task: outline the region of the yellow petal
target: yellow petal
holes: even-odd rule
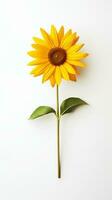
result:
[[[49,51],[49,48],[47,46],[43,46],[39,44],[32,44],[32,47],[37,50],[42,50]]]
[[[38,61],[36,60],[34,60],[30,62],[27,64],[29,66],[38,65]]]
[[[62,48],[67,49],[71,47],[73,40],[76,36],[76,33],[72,33],[74,34],[68,36],[63,42],[61,45]]]
[[[74,68],[68,63],[65,63],[64,66],[68,72],[72,74],[76,74],[76,72]]]
[[[48,59],[38,59],[40,58],[37,59],[32,61],[28,63],[28,66],[32,66],[42,64],[44,64],[48,62]]]
[[[48,52],[50,52],[45,49],[38,50],[40,49],[36,50],[30,51],[29,50],[28,55],[34,58],[38,58],[36,59],[40,58],[44,59],[48,59]]]
[[[67,60],[68,63],[72,65],[74,65],[80,67],[85,67],[86,66],[84,62],[83,64],[81,61],[70,60]]]
[[[35,47],[36,50],[35,51],[37,52],[37,56],[42,57],[42,58],[45,58],[45,57],[48,58],[49,49],[47,47],[41,46],[37,44],[34,44],[32,46],[34,48]],[[34,45],[37,45],[37,46]],[[38,47],[37,47],[38,46]]]
[[[59,44],[60,42],[61,44],[61,41],[64,36],[64,27],[62,25],[58,33]]]
[[[67,71],[65,67],[62,65],[61,64],[60,69],[62,76],[65,80],[69,80],[69,76]]]
[[[72,34],[72,30],[70,28],[65,34],[63,40],[65,39]]]
[[[55,46],[58,47],[59,45],[58,36],[57,31],[54,25],[51,25],[51,37]]]
[[[72,45],[76,44],[79,39],[79,36],[75,36],[77,37],[73,39],[72,44]]]
[[[80,73],[76,66],[72,65],[75,70],[77,75],[81,74]]]
[[[60,45],[61,47],[65,39],[69,37],[71,34],[72,36],[72,31],[73,30],[69,29],[62,38],[60,42],[61,42]]]
[[[44,74],[44,72],[48,66],[48,63],[44,64],[42,64],[35,67],[30,73],[31,75],[32,73],[35,77],[41,75],[43,72]]]
[[[56,86],[55,85],[55,80],[54,73],[50,78],[50,82],[52,87]]]
[[[61,76],[60,67],[58,65],[55,70],[55,77],[56,83],[58,86],[61,82]]]
[[[33,39],[38,45],[45,46],[47,45],[45,41],[39,38],[35,37],[33,37]]]
[[[48,80],[54,71],[55,70],[55,66],[54,66],[50,64],[48,69],[46,71],[43,76],[42,82],[44,82]]]
[[[36,56],[37,58],[37,51],[29,51],[27,54],[30,56],[35,58]]]
[[[44,39],[45,40],[49,47],[53,47],[54,46],[52,41],[50,37],[46,31],[44,29],[40,28],[41,33]]]
[[[79,60],[88,56],[88,53],[84,53],[80,52],[78,53],[73,53],[68,55],[67,58],[70,60]]]
[[[79,51],[84,45],[85,44],[76,44],[74,45],[67,50],[67,54],[71,54],[71,53]]]

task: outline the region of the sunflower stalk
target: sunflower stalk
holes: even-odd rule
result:
[[[56,89],[56,103],[57,107],[56,110],[57,124],[57,157],[58,171],[58,178],[61,178],[61,169],[60,154],[60,117],[59,102],[59,88],[57,84]]]

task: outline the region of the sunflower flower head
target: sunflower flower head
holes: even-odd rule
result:
[[[31,74],[35,77],[42,75],[42,81],[43,83],[49,79],[52,86],[53,87],[56,85],[60,85],[62,79],[74,81],[76,81],[76,80],[78,73],[77,67],[85,67],[85,65],[82,61],[82,59],[89,55],[86,53],[78,51],[85,45],[83,44],[78,44],[77,42],[79,38],[76,33],[73,33],[71,29],[64,33],[64,28],[62,25],[58,32],[54,25],[51,25],[50,35],[42,28],[40,28],[41,33],[42,35],[42,39],[35,37],[33,37],[34,43],[32,46],[34,50],[28,52],[28,55],[34,58],[34,60],[27,64],[30,66],[34,66],[33,71],[32,69]]]

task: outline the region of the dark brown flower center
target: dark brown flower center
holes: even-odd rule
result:
[[[62,65],[66,60],[66,51],[64,49],[56,47],[57,48],[53,48],[49,51],[48,56],[51,63],[56,66]]]

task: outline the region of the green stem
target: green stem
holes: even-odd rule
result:
[[[60,155],[60,118],[59,103],[59,88],[57,84],[56,89],[56,100],[57,108],[56,112],[57,120],[57,154],[58,168],[58,178],[61,178],[61,170]]]

